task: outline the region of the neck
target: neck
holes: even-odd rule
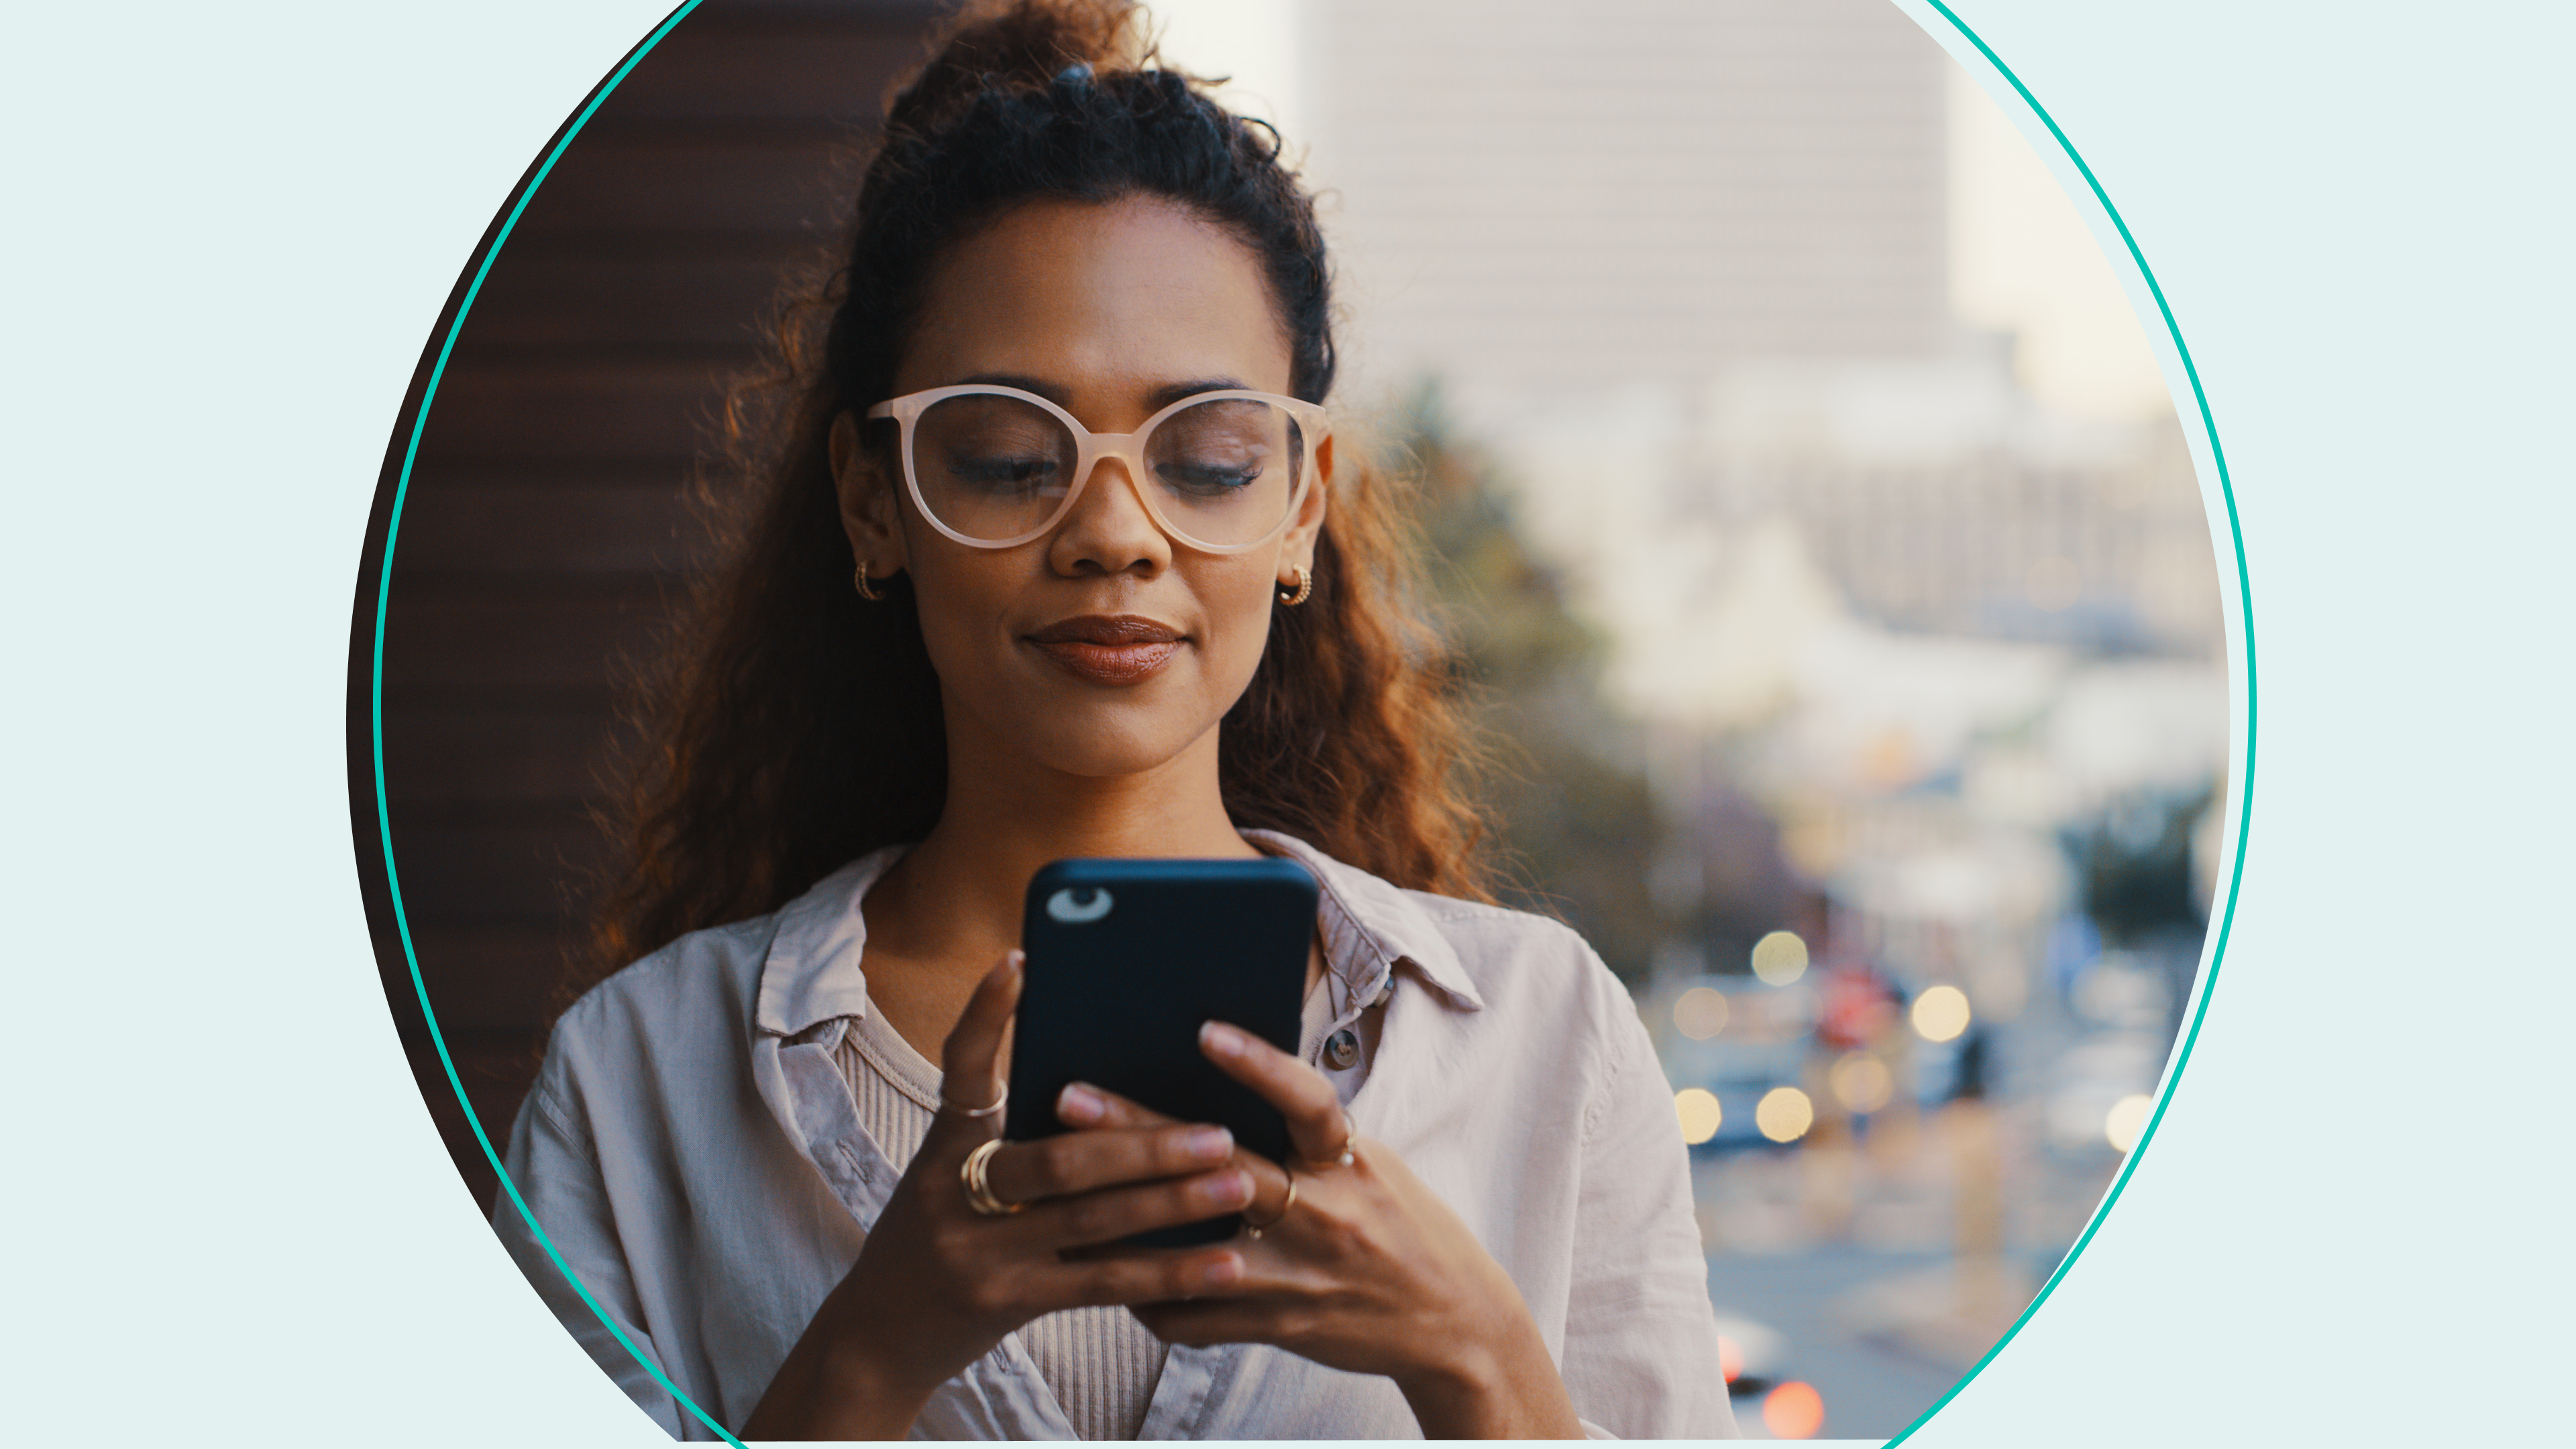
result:
[[[1218,780],[1217,732],[1213,729],[1175,757],[1139,774],[1099,777],[1072,775],[1017,752],[984,748],[968,732],[951,728],[947,789],[941,818],[930,834],[871,890],[864,904],[870,947],[915,960],[937,959],[978,975],[1018,942],[1027,881],[1048,862],[1069,857],[1183,858],[1244,857],[1259,853],[1241,837],[1225,811]]]

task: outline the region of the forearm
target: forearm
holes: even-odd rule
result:
[[[745,1440],[899,1440],[905,1437],[937,1385],[912,1384],[864,1346],[829,1330],[820,1314],[783,1363],[740,1433]]]

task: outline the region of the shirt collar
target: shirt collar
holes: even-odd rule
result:
[[[866,890],[909,848],[898,844],[876,851],[835,871],[782,910],[761,972],[755,1014],[756,1027],[762,1032],[790,1038],[839,1017],[865,1018],[868,1006],[866,983],[860,964],[866,928],[860,906]]]
[[[1480,1010],[1484,1003],[1446,936],[1409,893],[1365,871],[1343,863],[1290,836],[1266,830],[1248,830],[1245,836],[1275,853],[1296,859],[1315,875],[1321,888],[1328,962],[1351,994],[1364,1002],[1374,997],[1395,965],[1408,964],[1453,1005],[1466,1010]],[[1347,929],[1357,949],[1347,949],[1335,937],[1337,924]]]
[[[1340,978],[1347,997],[1367,1002],[1378,994],[1397,965],[1409,965],[1452,1006],[1477,1011],[1484,1003],[1446,937],[1410,895],[1374,875],[1337,861],[1304,842],[1277,832],[1251,829],[1244,836],[1275,854],[1295,859],[1315,875],[1319,883],[1328,967]],[[838,869],[782,910],[760,976],[754,1022],[762,1033],[792,1038],[836,1017],[866,1018],[869,1002],[861,961],[866,928],[859,904],[867,890],[909,847],[889,846]]]

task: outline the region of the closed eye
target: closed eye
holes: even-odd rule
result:
[[[1175,491],[1194,496],[1212,496],[1247,488],[1261,477],[1263,469],[1258,463],[1245,467],[1231,467],[1205,463],[1167,461],[1156,464],[1156,477]]]
[[[942,468],[955,482],[990,492],[1062,492],[1062,470],[1061,461],[1052,456],[1014,456],[1008,455],[950,456]]]

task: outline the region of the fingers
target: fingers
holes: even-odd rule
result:
[[[1170,1125],[1173,1120],[1114,1093],[1079,1083],[1068,1086],[1058,1102],[1057,1115],[1063,1122],[1078,1129],[1077,1134]],[[1245,1210],[1255,1222],[1275,1221],[1288,1202],[1289,1182],[1285,1169],[1260,1154],[1239,1147],[1232,1152],[1235,1165],[1252,1174],[1254,1185],[1253,1201]]]
[[[1105,1187],[1207,1171],[1226,1164],[1236,1151],[1231,1134],[1221,1127],[1176,1125],[1111,1131],[1077,1132],[1013,1145],[993,1155],[986,1177],[997,1196],[1008,1202],[1025,1202],[1086,1192]]]
[[[1109,1189],[1034,1203],[1019,1219],[1026,1233],[1062,1251],[1118,1243],[1137,1234],[1241,1211],[1254,1195],[1250,1176],[1239,1168],[1226,1168],[1189,1177]]]
[[[1002,1092],[1001,1054],[1004,1038],[1020,993],[1024,955],[1013,950],[980,982],[943,1047],[942,1098],[960,1108],[980,1108],[1000,1101]],[[997,1132],[1000,1123],[995,1119],[990,1126]]]
[[[1168,1125],[1177,1120],[1115,1093],[1077,1081],[1068,1085],[1059,1096],[1056,1106],[1057,1117],[1068,1127],[1091,1130]]]
[[[1149,1252],[1070,1263],[1045,1276],[1040,1289],[1059,1307],[1125,1304],[1144,1312],[1144,1306],[1224,1292],[1241,1282],[1245,1266],[1238,1251],[1222,1246],[1176,1252]]]
[[[1333,1084],[1313,1068],[1251,1034],[1224,1023],[1210,1021],[1201,1030],[1201,1050],[1220,1068],[1281,1110],[1298,1156],[1313,1162],[1337,1159],[1352,1133]]]

